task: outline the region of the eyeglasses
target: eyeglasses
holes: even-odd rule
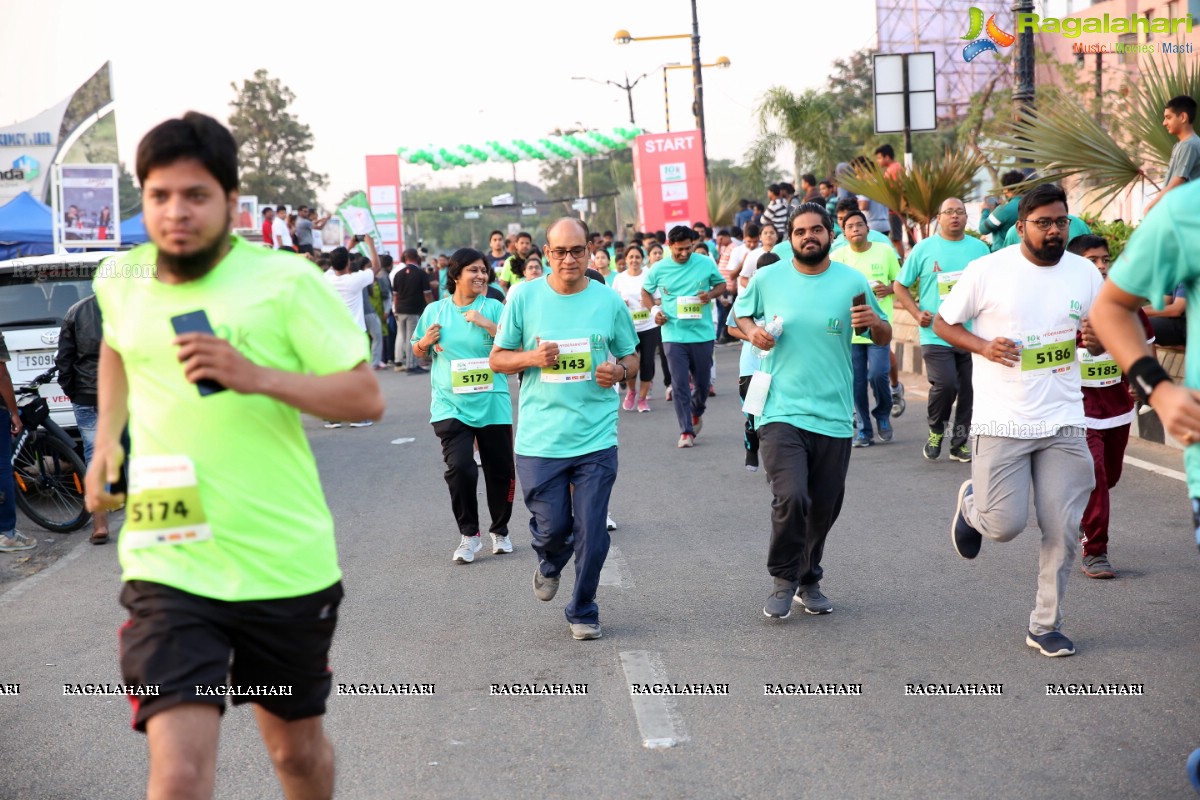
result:
[[[568,249],[562,248],[554,248],[546,250],[547,254],[556,261],[564,261],[569,254],[576,261],[583,258],[588,251],[585,246],[579,246]]]
[[[1070,224],[1070,217],[1060,217],[1052,219],[1050,218],[1026,219],[1022,221],[1033,224],[1041,231],[1048,231],[1053,226],[1061,230],[1065,230],[1069,228]]]
[[[950,210],[941,211],[940,214],[952,217],[966,217],[968,213],[964,210],[952,209]]]

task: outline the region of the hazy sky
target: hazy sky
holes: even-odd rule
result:
[[[572,75],[620,81],[650,72],[633,91],[636,124],[656,132],[664,129],[662,63],[691,61],[688,39],[615,45],[612,34],[621,27],[638,36],[691,33],[689,0],[609,0],[599,3],[568,3],[545,0],[320,4],[304,2],[254,3],[214,0],[182,6],[133,0],[110,3],[76,0],[0,0],[0,16],[10,34],[0,54],[0,125],[28,118],[67,96],[106,60],[112,60],[121,157],[131,169],[138,139],[155,123],[193,108],[226,121],[234,92],[231,86],[264,67],[298,95],[292,111],[313,130],[316,146],[309,154],[309,166],[328,175],[331,183],[318,200],[329,204],[365,182],[363,156],[430,144],[440,146],[542,136],[561,126],[607,127],[629,123],[625,91],[572,79]],[[752,108],[765,89],[777,83],[797,91],[823,84],[833,60],[875,43],[874,0],[744,3],[731,0],[698,0],[702,58],[706,64],[726,55],[732,68],[704,70],[709,157],[741,159],[757,130]],[[512,174],[507,164],[445,171],[402,165],[402,179],[444,183]],[[672,128],[692,128],[690,71],[669,72]],[[520,179],[538,182],[536,163],[522,162],[517,168]]]

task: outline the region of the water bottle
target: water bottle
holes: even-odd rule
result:
[[[765,327],[766,332],[776,339],[782,334],[783,328],[783,322],[776,314],[772,319]],[[773,349],[764,351],[756,347],[752,347],[752,351],[754,356],[760,359],[766,359],[773,351]]]

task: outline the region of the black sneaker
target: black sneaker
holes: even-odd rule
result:
[[[821,592],[818,583],[810,586],[800,586],[793,599],[802,605],[806,613],[816,615],[827,614],[833,612],[833,605]]]
[[[775,577],[774,582],[775,589],[768,598],[762,612],[767,616],[779,619],[786,619],[791,615],[793,598],[799,587],[798,583]]]
[[[969,463],[973,460],[970,448],[966,442],[960,445],[952,447],[949,452],[949,456],[950,460],[965,463]]]
[[[976,557],[981,549],[982,535],[967,522],[964,510],[964,502],[966,497],[973,494],[973,482],[968,478],[960,487],[955,512],[952,519],[951,530],[954,547],[960,556],[967,559],[972,559]]]
[[[747,450],[745,460],[746,469],[751,472],[757,472],[759,469],[759,460],[758,453],[755,451]]]
[[[923,455],[926,460],[935,460],[940,457],[944,435],[930,431],[928,437],[926,445],[924,446]]]
[[[1075,651],[1072,641],[1060,632],[1054,631],[1040,635],[1036,635],[1028,630],[1026,641],[1028,646],[1039,650],[1041,654],[1050,657],[1064,657],[1074,655]]]

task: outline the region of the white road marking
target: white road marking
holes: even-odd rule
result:
[[[659,695],[634,695],[630,694],[644,746],[649,749],[668,748],[687,740],[675,718],[666,697]],[[623,651],[619,655],[627,684],[644,684],[667,683],[666,675],[659,654],[647,651]]]
[[[1183,482],[1187,482],[1187,477],[1185,473],[1126,455],[1123,459],[1126,464],[1157,474]],[[927,394],[916,390],[906,390],[906,395],[910,395],[927,399]],[[1147,409],[1150,407],[1143,407]]]
[[[625,588],[631,588],[633,584],[629,567],[620,550],[615,545],[611,545],[600,577],[600,586],[613,586]]]
[[[414,442],[417,440],[414,438],[399,438],[392,441],[390,443],[396,445]]]

